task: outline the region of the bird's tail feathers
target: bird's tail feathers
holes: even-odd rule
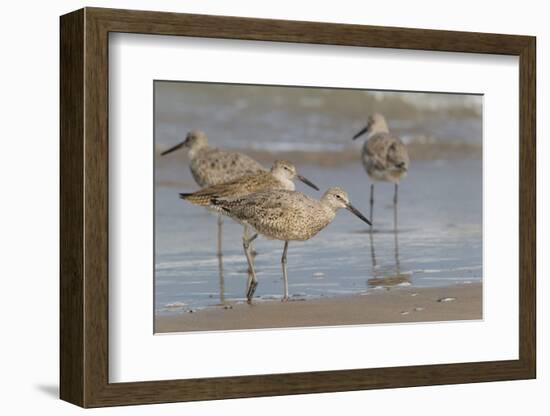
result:
[[[210,204],[210,199],[209,197],[205,195],[201,195],[200,193],[180,193],[179,196],[182,199],[186,200],[191,203],[197,205],[205,206]]]

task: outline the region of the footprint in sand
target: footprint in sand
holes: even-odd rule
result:
[[[416,307],[412,309],[412,311],[413,312],[418,312],[422,311],[426,308],[422,307]],[[400,314],[406,316],[404,315],[409,315],[411,312],[411,311],[401,311]]]

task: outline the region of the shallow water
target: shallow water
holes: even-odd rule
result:
[[[375,187],[374,232],[369,234],[369,227],[346,210],[341,210],[333,223],[308,242],[290,242],[288,256],[289,291],[297,299],[354,294],[372,290],[383,290],[401,286],[427,287],[478,282],[482,279],[482,162],[478,160],[413,162],[409,175],[400,186],[396,234],[394,230],[393,185],[381,183]],[[222,272],[217,254],[217,220],[215,215],[178,199],[178,191],[190,190],[157,185],[155,192],[156,257],[155,262],[155,310],[161,314],[180,313],[244,299],[247,265],[242,249],[242,227],[228,218],[224,218]],[[336,184],[347,190],[354,205],[368,216],[369,182],[360,162],[344,168],[323,168],[315,166],[300,166],[300,171],[323,190]],[[254,243],[258,254],[255,261],[259,283],[255,296],[259,299],[279,298],[283,290],[280,260],[284,243],[260,238]],[[182,186],[193,186],[186,166],[181,166]],[[296,189],[318,198],[322,195],[299,184]]]

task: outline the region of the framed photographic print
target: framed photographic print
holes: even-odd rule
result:
[[[92,407],[523,379],[536,377],[535,293],[535,37],[90,8],[61,16],[61,399],[86,407]]]

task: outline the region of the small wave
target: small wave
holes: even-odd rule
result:
[[[446,280],[455,281],[460,281],[460,282],[476,280],[482,280],[482,276],[472,277],[474,276],[471,276],[467,277],[418,277],[419,280],[429,280],[448,281]]]
[[[187,307],[187,304],[183,302],[171,302],[173,303],[168,303],[164,305],[164,310],[174,311],[183,309]]]
[[[341,285],[338,283],[293,283],[289,285],[292,287],[337,287]]]

